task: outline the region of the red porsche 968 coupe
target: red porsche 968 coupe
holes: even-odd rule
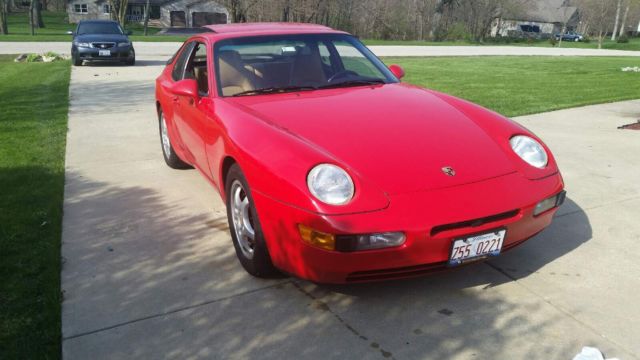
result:
[[[189,38],[169,61],[156,82],[156,98],[161,146],[166,163],[173,168],[195,167],[211,182],[225,200],[232,241],[241,264],[251,275],[269,277],[280,271],[321,283],[360,282],[413,276],[496,256],[536,235],[551,223],[554,214],[565,198],[563,181],[550,150],[535,134],[501,115],[452,96],[400,82],[405,72],[397,65],[386,66],[354,36],[322,26],[305,24],[254,23],[207,26],[207,32]]]

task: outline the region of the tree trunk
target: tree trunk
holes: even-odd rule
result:
[[[598,49],[602,49],[602,47],[603,39],[605,35],[602,30],[600,30],[598,36]]]
[[[7,0],[0,0],[0,34],[5,35],[9,34],[8,33],[7,19],[8,5],[9,5]]]
[[[31,35],[34,36],[35,34],[34,12],[34,6],[36,2],[35,1],[31,1],[29,7],[28,14],[29,18],[30,30]]]
[[[617,3],[616,17],[615,18],[614,28],[611,39],[613,41],[617,40],[616,39],[618,28],[620,16],[621,8],[621,4],[622,0],[618,0]]]
[[[147,36],[148,34],[148,24],[150,13],[150,0],[146,0],[146,3],[144,13],[144,36]]]
[[[43,28],[45,27],[42,16],[42,10],[43,6],[41,1],[39,0],[32,0],[32,2],[35,2],[34,7],[34,22],[37,28]]]
[[[630,8],[630,4],[628,2],[627,4],[624,15],[622,19],[622,21],[619,33],[619,37],[624,35],[625,34],[625,30],[626,22]]]
[[[562,46],[563,36],[565,34],[566,30],[566,23],[563,24],[560,34],[560,37],[558,43],[558,48],[560,48]],[[554,35],[552,34],[552,36],[556,36]]]

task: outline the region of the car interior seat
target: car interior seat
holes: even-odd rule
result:
[[[223,96],[230,96],[242,92],[256,89],[256,83],[255,74],[245,68],[239,53],[237,51],[229,50],[225,50],[219,53],[219,64],[220,82]]]

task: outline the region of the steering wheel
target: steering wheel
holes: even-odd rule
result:
[[[350,76],[359,76],[359,74],[354,71],[348,70],[344,70],[336,73],[329,78],[327,79],[328,83],[331,83],[337,79],[338,79]]]

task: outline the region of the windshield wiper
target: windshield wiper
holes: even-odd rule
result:
[[[333,84],[323,85],[325,86],[318,87],[319,89],[334,88],[354,86],[370,85],[379,84],[383,84],[386,82],[382,79],[358,79],[354,80],[349,80]]]
[[[298,91],[302,91],[315,90],[319,88],[312,86],[288,86],[286,87],[269,87],[243,91],[239,93],[232,95],[233,97],[249,95],[265,94],[280,93]]]

